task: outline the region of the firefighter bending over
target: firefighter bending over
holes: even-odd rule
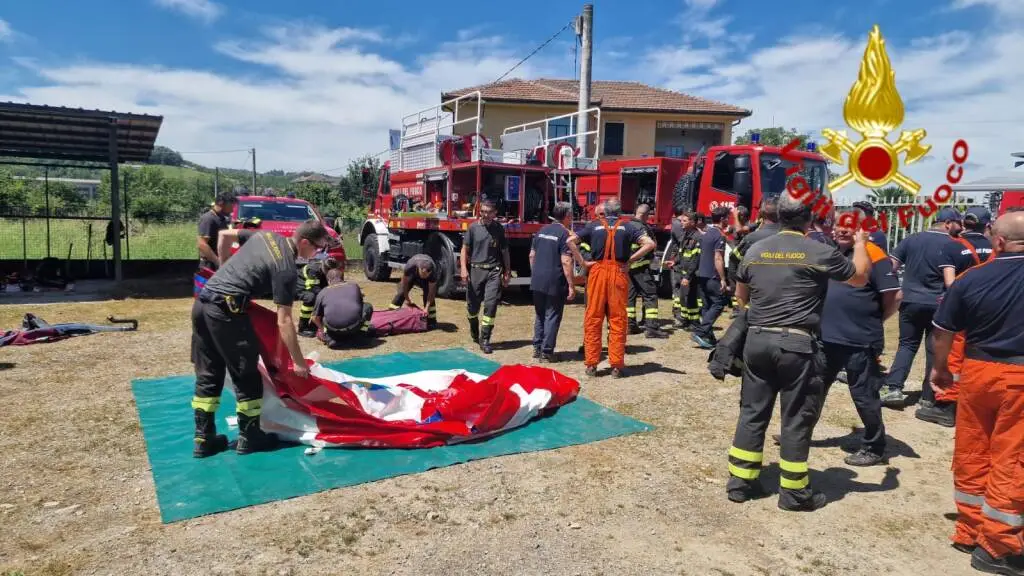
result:
[[[418,254],[411,257],[405,264],[402,277],[389,309],[394,310],[404,305],[419,308],[412,302],[410,294],[413,287],[419,287],[422,292],[424,309],[427,313],[427,324],[429,329],[435,328],[437,323],[436,306],[437,276],[437,268],[434,260],[428,254]]]
[[[491,354],[493,350],[490,344],[497,309],[501,296],[502,288],[508,285],[511,273],[509,248],[502,225],[495,220],[496,204],[490,200],[483,200],[480,205],[480,219],[469,226],[464,238],[461,251],[461,272],[463,280],[467,283],[467,309],[471,335],[484,354]]]
[[[742,305],[747,305],[748,332],[743,354],[744,367],[742,379],[739,418],[728,460],[729,478],[726,490],[729,500],[739,503],[765,495],[765,491],[758,479],[762,468],[764,440],[777,397],[781,395],[782,431],[781,435],[779,508],[790,511],[813,511],[825,505],[826,495],[810,490],[809,483],[808,454],[813,430],[822,401],[823,386],[821,372],[825,361],[819,342],[821,316],[829,279],[861,287],[867,283],[871,267],[866,248],[866,234],[862,231],[855,232],[852,263],[836,248],[804,237],[811,222],[811,208],[784,191],[779,201],[780,233],[757,242],[743,259],[737,272],[737,297]]]
[[[985,263],[972,268],[953,282],[941,302],[934,318],[935,364],[931,373],[931,383],[937,393],[953,385],[953,376],[947,363],[955,335],[964,331],[965,349],[957,402],[955,443],[953,459],[954,493],[958,514],[953,541],[958,550],[972,553],[971,566],[983,572],[1008,575],[1024,575],[1024,459],[1024,335],[1019,326],[1024,314],[1024,211],[1008,212],[997,219],[992,229],[993,257]]]
[[[694,213],[686,211],[680,206],[675,209],[675,218],[672,223],[672,246],[665,265],[671,269],[673,289],[673,311],[677,327],[688,331],[700,323],[700,308],[698,304],[698,292],[695,276],[700,254],[699,233],[696,228],[696,219]]]
[[[602,348],[602,333],[605,317],[609,322],[608,356],[614,378],[623,376],[627,330],[626,306],[629,287],[628,265],[643,258],[655,249],[655,242],[646,233],[645,229],[630,218],[621,218],[621,205],[617,199],[605,201],[605,216],[588,224],[579,234],[579,240],[591,246],[592,259],[588,263],[587,297],[584,324],[584,339],[586,375],[595,376]],[[631,254],[627,249],[634,244],[639,244],[640,248]],[[611,226],[609,218],[615,223]]]
[[[332,258],[326,261],[324,269],[328,283],[328,287],[319,292],[315,303],[311,322],[316,326],[318,335],[321,341],[330,348],[340,347],[345,340],[354,336],[366,336],[371,334],[372,305],[365,302],[360,287],[354,283],[346,283],[337,262]]]
[[[668,336],[657,327],[659,317],[657,287],[651,269],[653,254],[649,253],[643,257],[629,264],[629,277],[630,281],[628,293],[626,310],[630,334],[638,334],[642,331],[638,323],[642,320],[648,338],[664,338]],[[640,204],[637,208],[633,219],[644,231],[648,237],[653,238],[653,232],[649,224],[651,208],[646,204]],[[641,318],[635,306],[638,297],[642,299],[643,311]],[[629,248],[630,253],[637,251],[640,247],[639,243],[632,243]]]
[[[301,224],[289,239],[270,232],[232,229],[220,231],[218,252],[222,266],[200,292],[192,307],[192,358],[196,374],[195,394],[192,403],[195,419],[194,458],[208,457],[227,449],[227,437],[216,434],[215,417],[226,375],[230,375],[236,390],[239,437],[236,449],[238,454],[269,450],[277,445],[277,436],[263,432],[260,426],[263,390],[263,380],[258,370],[259,356],[258,340],[247,314],[248,303],[254,298],[270,293],[277,308],[277,322],[282,342],[291,355],[295,375],[306,377],[309,372],[299,344],[291,309],[296,298],[296,257],[309,259],[328,245],[327,231],[317,219],[311,219]],[[234,256],[230,255],[231,244],[237,240],[241,246]]]

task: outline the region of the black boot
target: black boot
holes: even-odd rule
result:
[[[478,318],[469,318],[469,324],[471,336],[473,343],[478,343],[480,339],[479,321]]]
[[[316,328],[311,324],[311,320],[307,318],[300,318],[298,324],[298,335],[304,337],[316,337]]]
[[[972,568],[982,572],[1007,576],[1024,576],[1024,556],[1019,555],[996,558],[982,546],[978,546],[973,550],[971,564]]]
[[[276,434],[266,433],[260,428],[260,416],[248,416],[241,413],[237,414],[239,430],[239,436],[236,448],[237,454],[241,455],[272,450],[278,446],[278,438]]]
[[[493,326],[484,326],[481,331],[479,342],[480,349],[485,354],[491,354],[493,350],[490,344],[491,333],[493,329]]]
[[[203,458],[217,454],[226,450],[228,446],[228,440],[226,436],[216,434],[215,417],[215,413],[205,411],[194,409],[195,431],[193,456],[196,458]]]
[[[628,333],[631,335],[641,334],[643,332],[640,327],[636,319],[634,318],[628,318]]]
[[[668,334],[657,327],[654,320],[648,319],[646,322],[646,338],[653,339],[663,339],[668,338]]]
[[[956,402],[937,402],[930,406],[924,406],[917,409],[915,413],[915,417],[921,420],[932,423],[951,428],[955,427],[956,415]]]
[[[683,328],[687,325],[687,321],[684,317],[681,308],[674,308],[673,313],[674,323],[677,328]]]

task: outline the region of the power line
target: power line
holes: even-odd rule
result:
[[[238,149],[234,150],[226,150],[204,151],[181,151],[177,153],[181,154],[223,154],[232,153],[249,152],[249,149]]]
[[[493,83],[499,82],[537,53],[545,47],[566,30],[573,25],[574,20],[570,20],[565,26],[549,38],[544,42],[502,75],[496,80]]]

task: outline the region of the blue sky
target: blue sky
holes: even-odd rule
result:
[[[329,170],[344,165],[350,157],[387,148],[387,130],[405,113],[436,102],[440,91],[494,80],[573,17],[583,3],[519,0],[512,11],[500,3],[477,3],[458,10],[415,2],[338,2],[247,0],[37,0],[0,4],[0,99],[164,114],[161,143],[188,153],[256,147],[262,168]],[[1024,150],[1024,110],[1018,103],[1024,88],[1024,0],[872,0],[844,1],[664,0],[597,2],[595,6],[594,79],[632,79],[746,107],[755,111],[738,129],[778,124],[816,132],[825,127],[844,128],[841,111],[872,24],[880,24],[907,110],[903,128],[926,127],[932,154],[907,172],[927,186],[941,181],[956,137],[968,139],[972,151],[967,180],[1008,170],[1011,152]],[[574,40],[569,30],[514,73],[521,77],[572,77]],[[185,155],[206,165],[245,166],[245,153]]]

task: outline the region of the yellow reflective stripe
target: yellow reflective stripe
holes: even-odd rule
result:
[[[390,310],[396,310],[400,308],[400,305],[390,304],[388,308]]]
[[[808,487],[809,483],[809,476],[804,476],[798,480],[789,479],[783,476],[780,476],[780,487],[785,489],[798,490]]]
[[[648,319],[655,319],[659,318],[659,313],[658,309],[645,309],[644,317]]]
[[[262,406],[262,399],[256,399],[258,400],[253,400],[241,402],[236,402],[236,412],[249,417],[254,417],[260,415]]]
[[[796,474],[806,474],[809,470],[807,462],[790,462],[781,458],[779,464],[781,470]]]
[[[361,325],[360,330],[365,331],[369,331],[371,327],[371,323],[369,322],[365,322]]]
[[[471,319],[475,319],[479,316],[476,314],[470,314],[466,316],[468,317],[466,318]]]
[[[763,462],[763,452],[756,452],[740,449],[734,446],[729,448],[729,456],[733,457],[739,460],[759,464]]]
[[[591,246],[587,243],[581,243],[580,246],[580,248],[587,251],[591,251]]]
[[[489,316],[483,315],[480,320],[481,325],[486,326],[493,326],[494,322],[494,318]]]
[[[754,480],[758,478],[760,474],[760,469],[747,469],[741,468],[731,463],[728,466],[729,473],[732,475],[745,480]]]
[[[204,397],[194,396],[192,403],[192,408],[195,410],[199,410],[210,413],[216,412],[220,402],[220,397]]]
[[[300,306],[300,311],[303,312],[312,312],[314,309],[314,307],[303,304],[301,305]]]

